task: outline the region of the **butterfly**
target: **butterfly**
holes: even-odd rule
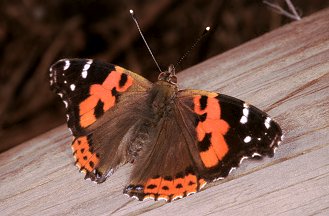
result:
[[[156,200],[162,199],[169,201],[184,197],[197,192],[209,182],[224,178],[246,158],[250,157],[259,158],[266,156],[272,157],[275,150],[282,140],[282,132],[280,126],[264,112],[249,104],[233,97],[213,92],[189,89],[179,90],[174,68],[172,64],[167,71],[161,72],[157,82],[153,83],[139,75],[121,67],[111,64],[89,59],[63,59],[50,66],[50,88],[61,97],[67,110],[67,123],[74,137],[72,148],[75,164],[81,172],[85,173],[85,178],[101,184],[121,166],[127,163],[133,163],[133,169],[130,176],[129,181],[123,191],[127,195],[142,200],[149,198]]]

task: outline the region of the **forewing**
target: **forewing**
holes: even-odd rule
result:
[[[138,94],[146,91],[152,85],[149,81],[142,77],[121,67],[115,65],[89,59],[61,59],[50,67],[50,85],[52,90],[61,97],[67,110],[67,118],[68,127],[71,129],[74,136],[84,135],[96,128],[90,126],[94,124],[105,112],[115,106],[120,106],[121,97],[138,97]]]
[[[75,138],[72,144],[73,154],[76,160],[76,164],[82,172],[86,172],[86,177],[91,179],[99,183],[104,181],[118,166],[130,160],[133,153],[129,155],[128,151],[133,148],[129,146],[137,137],[138,131],[144,129],[140,119],[144,117],[145,110],[144,109],[147,92],[151,85],[149,81],[138,75],[120,67],[114,65],[88,59],[63,59],[51,66],[49,74],[51,89],[61,97],[67,110],[67,123]]]
[[[195,90],[183,90],[178,93],[178,97],[181,107],[183,113],[191,112],[186,116],[194,116],[195,121],[193,129],[189,125],[188,130],[195,130],[196,135],[194,145],[189,147],[193,149],[198,148],[198,156],[194,155],[196,159],[200,158],[204,167],[199,170],[200,176],[208,181],[224,178],[228,175],[232,168],[238,167],[242,160],[249,157],[255,157],[259,158],[265,156],[272,157],[276,148],[280,143],[282,139],[282,132],[280,126],[274,121],[264,112],[236,98],[211,92]]]

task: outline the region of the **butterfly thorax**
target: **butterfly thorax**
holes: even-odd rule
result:
[[[167,81],[159,80],[153,86],[150,91],[150,96],[149,98],[151,106],[152,113],[155,115],[155,120],[159,120],[164,117],[170,116],[174,103],[178,89],[176,85],[168,82]]]

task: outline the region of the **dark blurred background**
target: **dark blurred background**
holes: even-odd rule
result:
[[[49,90],[48,69],[51,64],[62,58],[96,58],[122,66],[146,77],[152,81],[156,80],[158,71],[143,42],[129,13],[129,9],[134,9],[144,34],[160,65],[164,69],[171,63],[175,63],[191,46],[194,41],[208,25],[213,28],[210,32],[182,63],[180,70],[189,67],[232,48],[292,21],[294,21],[273,11],[260,0],[191,0],[187,1],[171,0],[146,1],[132,0],[111,1],[107,0],[59,0],[53,1],[31,0],[0,0],[0,142],[0,152],[51,129],[65,122],[64,107],[59,98]],[[308,1],[304,0],[293,0],[294,4],[303,17],[307,16],[329,6],[329,0]],[[272,2],[288,10],[284,1],[277,0]]]

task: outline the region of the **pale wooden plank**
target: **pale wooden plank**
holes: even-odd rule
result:
[[[279,215],[328,213],[329,199],[328,155],[329,151],[329,114],[328,110],[329,100],[329,9],[279,29],[180,73],[179,77],[181,85],[185,87],[213,90],[241,98],[269,112],[281,125],[285,132],[286,139],[274,158],[261,161],[243,163],[241,167],[225,180],[209,185],[206,190],[187,198],[168,204],[150,201],[140,202],[127,198],[121,194],[129,173],[130,166],[123,167],[102,185],[96,185],[84,180],[74,167],[69,145],[71,138],[64,126],[54,130],[1,154],[0,159],[0,215],[23,215],[40,214],[45,215],[62,214],[89,215],[100,214],[131,215],[144,213],[149,214],[177,214],[200,215],[211,214],[236,215],[244,214]]]

